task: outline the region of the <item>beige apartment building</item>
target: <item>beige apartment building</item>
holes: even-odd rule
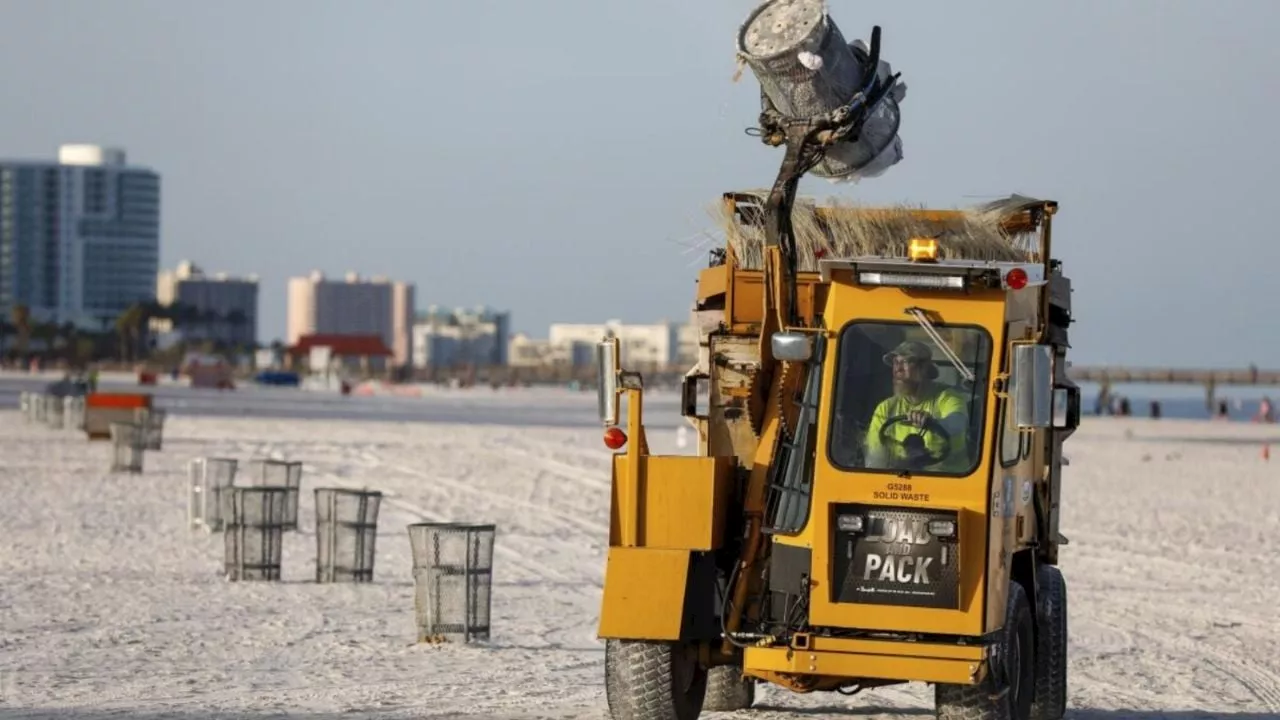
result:
[[[399,367],[413,364],[413,332],[415,300],[415,287],[412,283],[394,282],[385,277],[377,276],[366,279],[353,272],[340,279],[327,278],[318,270],[307,276],[290,278],[288,288],[287,343],[293,347],[303,335],[327,334],[332,335],[378,335],[393,352],[393,363]]]

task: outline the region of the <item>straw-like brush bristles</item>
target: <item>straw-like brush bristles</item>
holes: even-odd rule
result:
[[[940,258],[1000,261],[1025,261],[1034,256],[1033,238],[1010,236],[1000,226],[1007,214],[998,210],[963,209],[958,220],[944,223],[926,222],[910,211],[923,209],[906,206],[868,208],[845,201],[831,200],[821,206],[835,211],[820,218],[812,199],[796,199],[792,215],[792,226],[796,239],[799,271],[816,271],[819,258],[846,258],[862,256],[905,257],[909,241],[914,238],[937,237]],[[721,202],[711,210],[743,270],[763,267],[764,228],[740,224]],[[758,196],[762,204],[766,196],[761,192]],[[853,212],[862,209],[876,212]]]

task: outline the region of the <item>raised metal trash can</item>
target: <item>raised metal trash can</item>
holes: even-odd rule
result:
[[[298,513],[302,466],[301,461],[289,461],[273,459],[256,458],[250,460],[244,478],[245,484],[250,486],[283,488],[287,490],[284,529],[289,530],[296,530],[298,526]]]
[[[238,465],[238,460],[229,458],[201,457],[191,461],[188,466],[189,474],[188,508],[189,526],[213,532],[222,530],[225,519],[223,509],[228,502],[224,495],[229,487],[233,485]]]
[[[472,639],[489,639],[490,623],[493,545],[496,527],[490,524],[437,523],[420,523],[407,526],[413,555],[417,636],[418,642],[436,642],[459,636],[466,642]]]
[[[135,424],[129,423],[110,423],[109,428],[113,451],[113,457],[111,469],[114,472],[141,473],[143,469],[143,461],[145,449],[145,434],[143,428]]]
[[[225,488],[224,565],[227,580],[235,581],[253,581],[258,580],[277,581],[281,579],[282,547],[287,489],[271,487],[233,487]]]
[[[739,29],[736,51],[758,80],[763,95],[784,118],[813,119],[848,105],[874,74],[887,79],[893,68],[883,59],[872,69],[868,49],[860,40],[850,45],[831,17],[823,0],[768,0],[757,5]],[[905,97],[905,85],[901,84],[871,113],[858,136],[827,147],[824,158],[810,174],[833,180],[850,180],[877,176],[902,159],[902,142],[898,133],[901,115],[899,106]]]
[[[377,521],[382,492],[339,488],[316,488],[315,493],[317,555],[316,582],[372,582],[374,567]]]

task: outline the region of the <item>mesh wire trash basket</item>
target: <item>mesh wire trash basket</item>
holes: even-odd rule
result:
[[[19,409],[24,418],[27,422],[31,422],[33,413],[32,403],[33,393],[26,391],[21,391],[19,398]]]
[[[34,412],[33,416],[33,420],[38,423],[42,423],[46,422],[47,412],[47,403],[48,397],[43,394],[33,394],[32,401],[32,407]]]
[[[231,581],[261,580],[276,581],[281,580],[282,547],[287,501],[287,489],[278,487],[243,487],[229,486],[222,495],[227,499],[224,505],[224,566],[226,578]]]
[[[287,490],[285,530],[296,530],[298,526],[298,510],[303,464],[299,461],[289,461],[265,458],[250,459],[246,480],[247,484],[254,486],[283,488]]]
[[[64,427],[71,430],[80,431],[84,429],[85,399],[83,396],[65,396],[63,400]]]
[[[376,528],[382,493],[377,491],[336,488],[316,488],[315,493],[317,555],[316,581],[320,583],[329,582],[372,582],[375,557]]]
[[[827,12],[824,0],[768,0],[757,5],[739,29],[736,46],[739,56],[757,78],[764,98],[784,117],[794,119],[813,119],[849,104],[873,74],[885,79],[893,73],[889,63],[882,60],[872,69],[868,48],[860,41],[850,45]],[[905,85],[901,84],[873,111],[856,139],[843,141],[828,148],[824,159],[811,171],[813,175],[836,181],[875,177],[902,159],[899,105],[905,96]]]
[[[473,639],[489,639],[490,631],[493,546],[496,527],[491,524],[419,523],[408,526],[414,566],[415,613],[418,642],[439,642],[460,635],[465,643]]]
[[[63,397],[50,395],[45,398],[47,407],[45,413],[45,424],[52,429],[62,429],[64,426],[64,401]]]
[[[143,469],[143,461],[145,449],[145,434],[143,428],[133,423],[124,423],[112,422],[109,427],[110,436],[112,441],[113,455],[111,470],[115,472],[141,473]]]
[[[224,518],[223,508],[229,503],[224,498],[228,488],[233,485],[238,465],[238,460],[228,458],[202,457],[190,461],[189,468],[188,518],[190,528],[202,528],[211,532],[223,530]]]
[[[135,423],[144,428],[146,436],[146,449],[158,451],[162,449],[163,428],[167,414],[165,410],[150,408],[137,408],[135,412]]]

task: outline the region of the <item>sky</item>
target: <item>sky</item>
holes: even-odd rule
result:
[[[436,1],[238,0],[0,0],[0,158],[54,158],[59,143],[82,142],[123,147],[131,161],[162,174],[162,267],[190,258],[207,270],[261,275],[261,340],[284,336],[287,278],[309,272],[382,274],[416,283],[419,307],[487,305],[511,311],[514,328],[543,338],[550,322],[687,320],[713,222],[706,209],[725,191],[769,185],[782,156],[743,132],[757,123],[759,90],[749,71],[735,84],[734,37],[753,0],[496,0]],[[902,109],[903,161],[878,178],[845,187],[808,177],[800,192],[870,202],[962,206],[1015,192],[1058,200],[1054,249],[1075,284],[1072,362],[1190,367],[1280,366],[1280,332],[1268,322],[1280,298],[1274,200],[1280,148],[1275,118],[1280,107],[1280,3],[1268,0],[1078,0],[1068,3],[828,0],[829,11],[848,39],[868,38],[873,24],[883,26],[883,54],[909,87]]]

